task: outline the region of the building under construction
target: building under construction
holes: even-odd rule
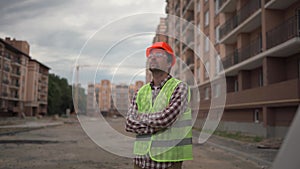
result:
[[[300,73],[300,0],[294,0],[178,0],[166,0],[167,4],[166,9],[167,16],[163,22],[166,26],[165,33],[174,37],[167,37],[167,41],[175,51],[177,57],[185,62],[194,76],[183,78],[186,82],[198,88],[200,92],[200,97],[196,99],[199,105],[198,118],[196,127],[201,128],[203,121],[206,117],[211,104],[211,100],[219,97],[219,93],[222,86],[212,85],[213,81],[218,79],[219,73],[224,73],[226,78],[226,102],[224,112],[218,130],[241,132],[266,137],[284,137],[294,117],[300,101],[300,87],[299,83]],[[172,72],[174,76],[182,76],[182,70],[178,68]],[[208,38],[199,37],[199,30]],[[188,27],[181,19],[194,25]],[[202,60],[194,54],[196,50],[200,55]],[[216,51],[214,55],[210,53],[212,49]],[[159,33],[154,39],[158,39]],[[178,19],[173,19],[175,15]]]

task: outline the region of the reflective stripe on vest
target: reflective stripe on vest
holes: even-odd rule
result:
[[[134,146],[134,154],[140,155],[144,155],[148,153],[152,160],[160,162],[192,160],[192,131],[191,133],[192,126],[191,111],[188,107],[185,112],[180,114],[178,118],[174,124],[169,128],[152,135],[137,135],[136,140]],[[151,89],[150,84],[143,86],[139,91],[137,97],[138,113],[151,113],[160,111],[164,109],[168,106],[171,97],[175,89],[181,81],[174,78],[170,78],[165,84],[159,93],[154,102],[152,107],[152,93]]]

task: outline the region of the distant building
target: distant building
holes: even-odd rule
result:
[[[111,84],[109,80],[101,80],[101,82],[99,86],[99,103],[98,101],[100,111],[105,115],[108,114],[111,108]]]
[[[144,81],[136,81],[135,84],[134,88],[135,92],[139,90],[144,84]]]
[[[129,86],[124,84],[118,84],[120,85],[116,85],[114,91],[112,92],[115,92],[115,96],[114,100],[115,106],[117,110],[120,114],[125,115],[128,110],[129,102],[129,96],[128,89],[129,91]]]
[[[48,86],[48,76],[50,68],[38,61],[29,56],[30,51],[30,47],[28,42],[8,38],[2,39],[0,37],[0,106],[0,116],[5,116],[20,115],[23,113],[28,116],[43,115],[47,114]]]
[[[88,86],[87,105],[87,110],[89,115],[95,115],[95,113],[100,111],[104,116],[121,115],[125,115],[128,110],[131,99],[138,89],[144,85],[144,81],[136,81],[135,84],[128,85],[122,84],[113,84],[108,80],[101,80],[101,82],[96,84],[89,84]]]
[[[98,109],[96,100],[95,85],[93,84],[88,84],[87,97],[87,104],[86,108],[87,108],[86,112],[87,116],[96,116],[97,112]]]

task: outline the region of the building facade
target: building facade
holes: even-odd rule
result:
[[[48,83],[48,73],[50,68],[29,56],[30,50],[30,45],[25,41],[23,41],[7,38],[3,39],[0,39],[0,71],[1,69],[0,77],[1,81],[0,86],[1,95],[0,96],[0,116],[11,116],[24,114],[28,116],[43,115],[47,114]]]
[[[87,98],[86,103],[87,101],[86,108],[86,115],[89,116],[97,116],[97,111],[98,113],[99,109],[97,105],[97,101],[98,97],[97,98],[98,93],[98,89],[96,93],[95,85],[93,84],[88,84],[87,94]]]
[[[109,80],[101,80],[99,88],[99,98],[97,103],[99,104],[99,108],[102,114],[103,113],[104,115],[109,113],[111,106],[111,99],[112,101],[111,93],[112,89],[111,91],[111,84]]]
[[[128,85],[122,84],[113,84],[108,80],[101,80],[101,83],[91,84],[88,85],[87,104],[87,115],[90,116],[95,116],[97,112],[101,112],[104,116],[122,115],[124,116],[128,110],[130,101],[137,90],[144,85],[144,81],[136,81],[135,84]]]
[[[26,115],[33,116],[39,114],[47,115],[48,90],[48,74],[49,68],[45,66],[36,60],[30,60],[27,67],[27,92],[25,104],[24,106],[25,108]]]
[[[294,0],[193,0],[189,1],[185,0],[167,0],[166,11],[168,15],[167,19],[167,31],[177,38],[168,37],[168,41],[175,50],[177,56],[188,66],[193,73],[193,77],[184,77],[188,83],[197,87],[200,92],[200,97],[196,99],[200,105],[198,115],[199,122],[206,118],[211,105],[212,98],[218,97],[218,87],[211,84],[218,79],[218,74],[222,71],[226,77],[226,100],[225,109],[218,130],[235,131],[267,137],[284,137],[294,117],[300,101],[299,81],[300,73],[300,42],[299,33],[300,21],[299,16],[300,12],[300,0]],[[185,26],[180,20],[168,19],[174,15],[193,23],[194,27]],[[172,74],[179,76],[185,76],[180,66]],[[199,29],[207,38],[199,36]],[[202,59],[195,55],[195,51],[200,55]],[[214,90],[216,95],[211,95]]]

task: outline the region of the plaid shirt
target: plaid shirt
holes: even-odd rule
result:
[[[187,106],[188,89],[186,84],[181,82],[175,89],[171,97],[170,102],[168,107],[163,110],[159,112],[144,114],[138,113],[138,107],[136,102],[137,92],[134,96],[131,103],[126,119],[126,131],[131,132],[138,134],[153,134],[170,126],[175,122],[180,112],[184,112]],[[153,169],[164,169],[171,166],[176,162],[158,162],[151,160],[148,154],[143,156],[137,156],[133,159],[135,164],[142,168]],[[169,74],[168,77],[163,80],[159,86],[154,86],[153,80],[150,84],[152,91],[152,102],[153,104],[156,97],[164,85],[171,77]]]

